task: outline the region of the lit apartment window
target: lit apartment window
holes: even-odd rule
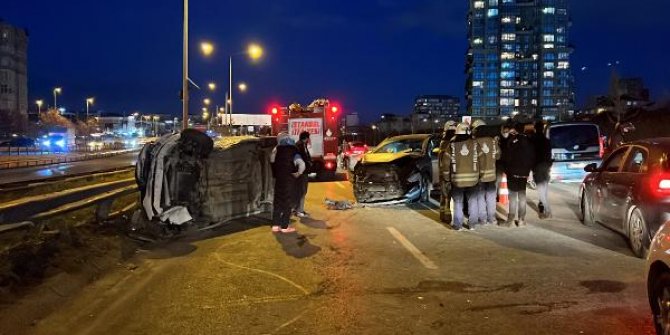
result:
[[[483,81],[473,81],[472,84],[473,87],[483,87]]]
[[[516,35],[513,33],[506,33],[502,34],[502,40],[505,41],[514,41],[516,39]]]
[[[558,59],[565,60],[563,59],[567,59],[569,58],[569,54],[564,52],[562,52],[558,54]]]
[[[488,39],[489,44],[493,44],[497,43],[497,37],[495,36],[489,36]]]
[[[531,103],[533,106],[537,106],[538,102],[537,104],[537,99],[532,99]]]
[[[544,64],[544,68],[548,70],[551,70],[555,68],[555,64],[552,62],[545,62]]]
[[[565,32],[565,27],[558,27],[556,30],[557,33],[561,34]]]
[[[501,67],[503,69],[513,69],[514,67],[514,63],[512,62],[502,62]]]
[[[521,17],[517,17],[516,20],[516,24],[520,24],[521,22]]]
[[[508,80],[503,80],[502,82],[501,80],[501,85],[499,86],[504,87],[513,87],[514,85],[514,81]]]
[[[500,105],[503,106],[513,106],[514,104],[514,100],[516,99],[508,98],[501,98],[500,101]]]
[[[489,6],[498,6],[498,0],[489,0]]]
[[[514,3],[514,0],[502,0],[502,3],[505,4],[509,4]]]
[[[546,78],[554,78],[554,72],[552,71],[546,71],[543,73],[543,77]]]
[[[552,43],[548,43],[543,45],[544,49],[552,49],[554,48],[554,44]]]
[[[547,8],[543,8],[542,12],[545,14],[551,14],[551,15],[555,14],[556,9],[553,7],[545,7]]]
[[[520,105],[520,101],[519,99],[515,99],[514,105],[515,107],[519,107]]]
[[[501,89],[500,91],[500,95],[504,97],[514,97],[515,93],[515,90],[513,89]]]
[[[539,55],[535,54],[532,55],[533,60],[537,60],[539,57]]]
[[[510,17],[505,17],[501,19],[502,23],[510,23],[514,20]]]
[[[490,17],[494,17],[498,15],[498,9],[496,8],[492,8],[494,9],[489,9],[487,13],[487,16]]]
[[[555,40],[555,35],[550,34],[547,34],[543,35],[543,41],[546,42],[554,42]]]
[[[515,53],[509,52],[504,52],[502,53],[501,54],[501,59],[505,60],[506,59],[514,59],[515,57]]]
[[[501,74],[501,78],[504,79],[510,79],[514,78],[515,74],[515,72],[513,71],[502,71]]]
[[[561,69],[568,69],[569,67],[569,62],[567,61],[562,61],[558,62],[558,68]]]
[[[474,8],[479,9],[483,9],[485,5],[485,2],[483,1],[475,1],[474,4]]]
[[[482,44],[483,42],[482,38],[475,38],[473,41],[474,44]]]

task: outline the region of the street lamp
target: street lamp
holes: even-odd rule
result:
[[[233,106],[233,76],[232,55],[229,58],[229,94],[226,98],[229,114],[231,115],[230,120],[232,122]],[[258,44],[253,43],[249,44],[245,53],[254,61],[258,61],[263,56],[264,52],[263,48]],[[244,85],[245,89],[239,88],[244,92],[246,89],[246,85]]]
[[[89,108],[91,104],[92,106],[95,100],[93,97],[91,97],[86,99],[86,122],[88,122],[89,116]]]
[[[184,130],[188,128],[189,122],[189,78],[189,49],[189,4],[188,0],[183,0],[183,41],[182,50],[183,54],[182,85],[182,116],[183,120],[182,129]]]
[[[238,85],[238,89],[242,92],[246,92],[246,91],[248,88],[247,84],[245,83],[241,83]]]
[[[203,101],[203,103],[207,106],[209,106],[211,102],[212,101],[208,98],[205,98]]]
[[[62,93],[62,89],[61,87],[57,87],[53,89],[54,101],[54,109],[58,110],[57,101],[57,95],[61,94]]]
[[[217,83],[211,82],[208,85],[208,89],[209,87],[210,91],[215,91],[217,87],[216,84]]]
[[[200,45],[202,53],[206,56],[209,56],[213,54],[214,50],[214,46],[212,43],[208,42],[202,42]]]
[[[38,107],[38,117],[41,113],[41,108],[43,104],[43,100],[38,100],[34,103],[36,103]]]

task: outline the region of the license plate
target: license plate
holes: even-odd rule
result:
[[[585,163],[571,163],[573,164],[568,164],[568,168],[571,169],[583,169],[585,168],[587,164]]]

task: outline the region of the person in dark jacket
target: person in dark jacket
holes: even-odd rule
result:
[[[278,134],[278,144],[273,151],[270,158],[274,180],[275,180],[274,190],[273,211],[273,221],[272,232],[290,233],[295,232],[295,228],[289,227],[290,221],[291,211],[294,205],[295,195],[297,184],[296,179],[305,172],[305,165],[300,155],[293,139],[286,133]]]
[[[517,124],[511,131],[506,143],[506,150],[503,151],[505,168],[505,172],[507,176],[510,198],[508,214],[508,219],[504,226],[509,227],[516,222],[520,226],[525,226],[526,204],[526,188],[529,175],[535,164],[535,151],[531,142],[527,135],[523,134],[524,124]]]
[[[312,163],[310,152],[308,147],[310,143],[310,132],[304,131],[299,135],[299,139],[296,145],[301,158],[305,164],[305,172],[300,175],[297,179],[297,184],[295,196],[295,201],[296,205],[295,212],[298,217],[306,217],[309,215],[305,210],[305,199],[308,188],[308,176]]]
[[[546,136],[544,132],[544,124],[541,120],[535,123],[535,133],[533,137],[533,142],[535,153],[536,162],[533,171],[533,179],[537,187],[539,198],[538,206],[540,219],[551,218],[552,216],[551,208],[548,197],[548,188],[550,180],[550,172],[553,161],[551,151],[551,145],[550,141]]]

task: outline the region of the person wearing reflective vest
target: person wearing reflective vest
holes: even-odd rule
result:
[[[466,124],[459,124],[456,130],[456,134],[449,145],[448,151],[448,155],[450,162],[450,176],[452,196],[454,204],[454,211],[452,227],[456,230],[463,230],[464,218],[464,201],[466,197],[468,201],[470,229],[474,229],[479,220],[478,216],[476,191],[479,180],[478,144],[469,134],[469,126]]]
[[[478,151],[479,155],[478,159],[479,163],[479,186],[477,191],[478,207],[480,223],[497,225],[496,213],[497,199],[497,187],[496,164],[501,157],[501,151],[498,138],[485,133],[483,127],[487,124],[481,120],[476,120],[473,124],[473,138],[477,141],[479,150]]]
[[[451,161],[448,154],[451,141],[455,134],[457,124],[453,121],[448,121],[445,123],[443,136],[440,145],[439,159],[438,159],[440,190],[440,219],[443,223],[450,224],[452,223],[451,201],[451,184],[450,177]]]

